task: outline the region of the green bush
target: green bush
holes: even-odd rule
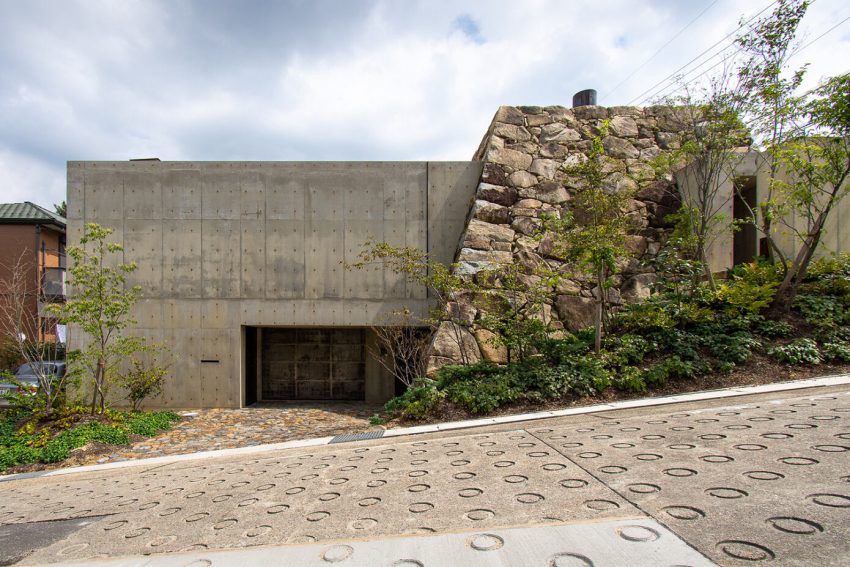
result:
[[[385,410],[391,415],[398,415],[412,419],[424,419],[440,401],[445,398],[445,393],[438,389],[436,381],[424,378],[416,382],[401,395],[390,400],[385,405]]]
[[[754,332],[763,337],[768,338],[788,338],[793,332],[793,327],[788,323],[784,321],[778,321],[762,318],[760,320],[754,321],[752,327]]]
[[[633,366],[626,366],[621,368],[617,371],[612,373],[611,382],[612,386],[619,391],[632,392],[643,392],[647,390],[647,385],[644,379],[643,373],[640,369]]]
[[[650,367],[644,374],[644,380],[647,384],[661,386],[665,384],[667,380],[671,379],[675,380],[688,379],[695,377],[702,366],[692,361],[686,361],[674,355]]]
[[[740,332],[735,334],[717,334],[704,337],[704,344],[711,356],[721,362],[726,362],[736,364],[741,364],[747,361],[752,355],[753,350],[758,350],[762,346],[760,342],[747,333]]]
[[[170,429],[175,422],[180,421],[180,417],[176,413],[166,411],[151,413],[131,413],[125,426],[128,432],[147,437],[152,437],[163,431]]]
[[[838,340],[825,341],[821,346],[821,353],[824,360],[838,362],[850,362],[850,345],[846,342]]]
[[[663,332],[673,328],[677,325],[677,321],[665,308],[665,304],[658,297],[654,296],[642,303],[627,304],[617,314],[613,323],[616,328],[628,333],[642,334],[656,332]]]
[[[731,278],[718,286],[717,298],[727,312],[741,314],[755,314],[771,304],[781,281],[782,273],[779,265],[760,262],[754,262],[737,266],[730,272]]]
[[[777,346],[772,348],[767,351],[768,355],[779,361],[797,365],[810,364],[817,364],[821,363],[821,356],[816,342],[809,338],[801,338],[784,345]]]
[[[0,447],[0,471],[9,467],[20,464],[29,464],[38,461],[41,455],[41,450],[24,445],[16,445],[8,447]]]
[[[795,297],[794,306],[803,316],[806,322],[817,328],[824,329],[830,329],[845,325],[850,324],[850,309],[846,309],[841,299],[827,295],[818,295],[801,294]]]
[[[504,404],[514,401],[520,397],[521,392],[512,386],[508,374],[497,373],[485,377],[455,381],[445,387],[445,396],[451,401],[465,407],[470,411],[477,414],[490,412]]]

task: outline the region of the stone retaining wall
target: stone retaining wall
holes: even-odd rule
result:
[[[672,176],[660,180],[653,177],[649,162],[666,150],[677,147],[684,122],[671,107],[613,107],[587,106],[569,109],[560,106],[532,107],[503,106],[498,111],[473,159],[484,162],[482,177],[456,259],[456,273],[468,278],[497,264],[519,263],[530,266],[543,260],[555,269],[565,268],[562,262],[547,255],[552,243],[534,237],[539,231],[541,214],[558,215],[569,210],[572,188],[561,169],[584,158],[604,119],[609,121],[608,134],[604,139],[606,183],[612,191],[630,188],[638,190],[628,209],[641,228],[628,238],[628,247],[633,254],[624,264],[608,297],[614,304],[647,298],[654,276],[642,261],[658,252],[669,230],[662,220],[677,207]],[[475,325],[482,315],[470,304],[449,307],[464,314],[466,326],[444,321],[435,337],[429,366],[432,371],[450,362],[485,360],[505,362],[506,351],[492,346],[491,333]],[[593,282],[565,277],[552,293],[540,313],[542,320],[553,330],[563,329],[574,330],[591,325],[593,320]],[[654,179],[638,186],[636,179]]]

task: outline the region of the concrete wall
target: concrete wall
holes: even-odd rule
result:
[[[722,226],[727,226],[733,217],[733,179],[743,182],[746,178],[755,182],[755,202],[762,202],[767,198],[769,183],[769,164],[767,154],[751,151],[734,161],[734,172],[723,181],[715,196],[714,210],[723,216]],[[847,227],[850,222],[850,199],[845,198],[831,211],[819,246],[814,257],[827,257],[837,254],[850,252],[850,232]],[[774,239],[784,255],[791,260],[797,252],[799,247],[799,238],[795,232],[806,234],[806,220],[793,213],[785,217],[782,222],[775,222]],[[709,263],[713,272],[720,273],[733,266],[734,241],[741,235],[729,229],[719,231],[708,250]],[[676,178],[681,190],[686,196],[693,195],[696,189],[696,183],[692,170],[688,167],[678,173]],[[762,234],[756,231],[754,239],[760,239]],[[785,174],[780,172],[779,179],[787,179]],[[757,254],[757,243],[752,250]]]
[[[349,271],[342,264],[353,261],[369,238],[428,250],[438,261],[452,262],[482,169],[477,162],[68,162],[68,243],[77,242],[85,222],[94,222],[115,229],[113,239],[124,246],[123,261],[139,264],[129,283],[142,286],[144,299],[135,306],[136,333],[170,345],[178,357],[160,404],[167,407],[238,407],[244,402],[242,336],[243,326],[366,326],[380,324],[383,315],[405,305],[424,315],[429,305],[424,288],[408,285],[401,276],[384,270]],[[367,384],[367,392],[387,392],[388,388]],[[78,337],[70,335],[72,346]]]

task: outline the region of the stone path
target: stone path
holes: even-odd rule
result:
[[[106,456],[96,456],[79,464],[114,462],[125,460],[267,444],[303,439],[369,431],[378,428],[368,423],[368,419],[382,408],[361,403],[292,403],[288,404],[273,404],[241,409],[204,409],[181,413],[196,414],[185,418],[168,431],[156,437],[140,441],[125,449],[119,450]]]
[[[847,566],[850,562],[850,388],[845,386],[621,410],[500,426],[255,454],[251,457],[231,457],[0,482],[0,539],[19,540],[38,526],[87,517],[88,522],[39,545],[24,563],[92,562],[124,555],[148,555],[164,564],[234,564],[272,553],[285,564],[406,565],[428,567],[447,563],[430,553],[428,541],[447,550],[478,545],[491,553],[486,561],[458,550],[453,565],[512,565],[509,556],[525,557],[535,565],[786,565]],[[672,555],[654,557],[649,546],[627,547],[626,555],[611,555],[626,542],[650,542],[662,537]],[[514,535],[517,529],[531,529],[541,543],[531,548]],[[397,545],[382,546],[382,562],[375,562],[375,547],[401,535]],[[216,550],[243,549],[238,556],[216,555]]]

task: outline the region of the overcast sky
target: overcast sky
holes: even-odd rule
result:
[[[643,100],[638,96],[738,27],[739,18],[751,16],[770,4],[771,0],[432,0],[240,1],[204,0],[0,0],[0,202],[30,200],[47,207],[64,199],[66,160],[121,160],[151,156],[169,160],[470,160],[498,105],[569,105],[575,91],[594,87],[607,107]],[[807,86],[814,86],[823,77],[850,71],[850,20],[820,39],[819,35],[850,16],[847,0],[817,0],[802,24],[802,44],[818,39],[797,56],[796,63],[810,62]],[[719,56],[692,73],[693,77],[720,60]]]

